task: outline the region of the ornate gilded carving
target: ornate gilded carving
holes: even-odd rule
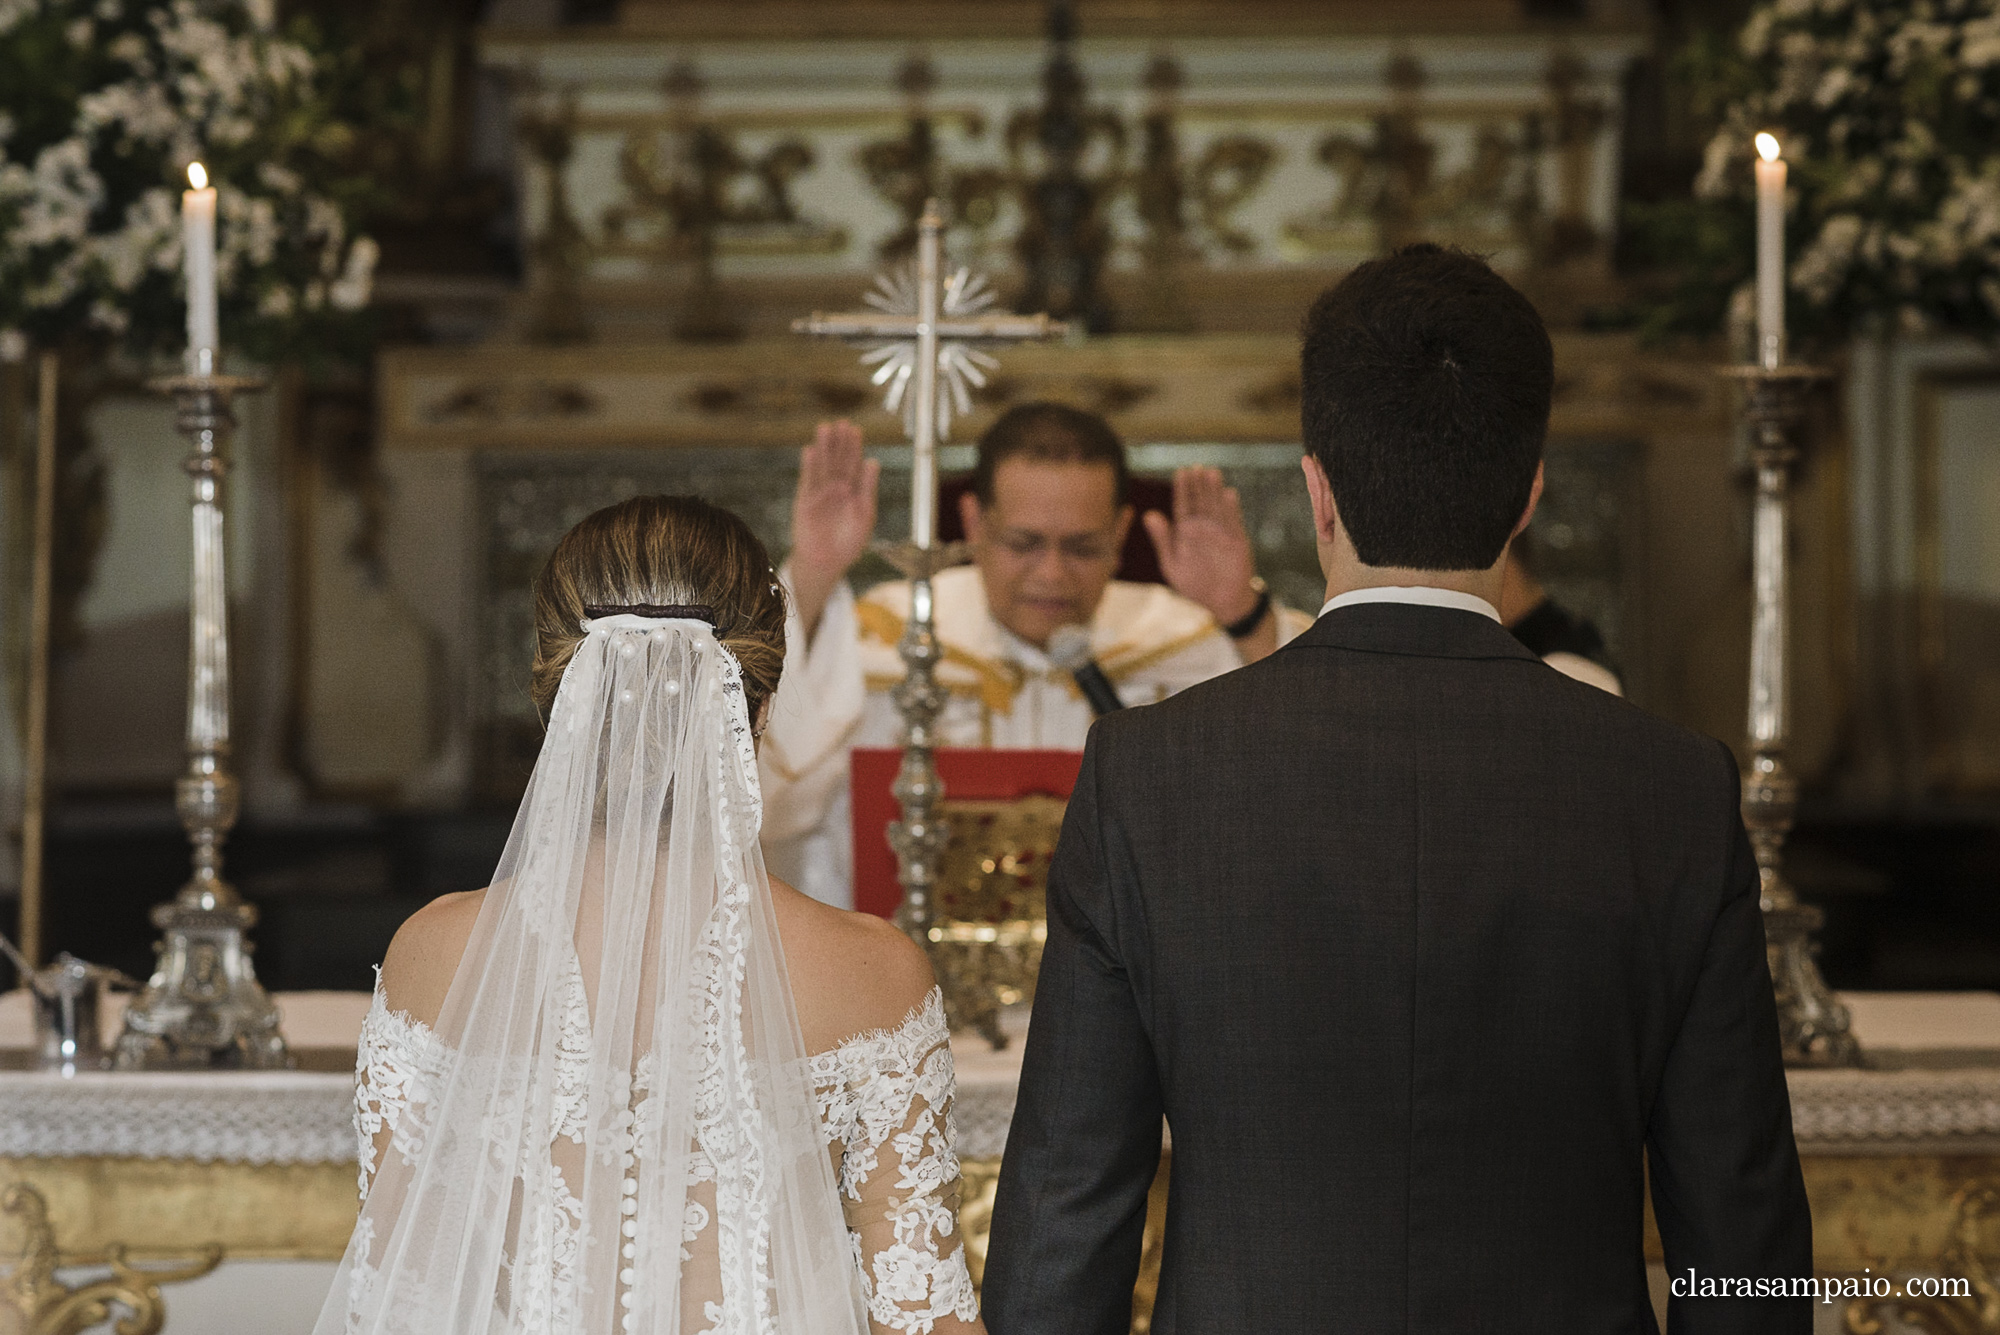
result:
[[[1436,115],[1424,101],[1425,70],[1415,58],[1406,54],[1392,58],[1385,72],[1387,99],[1368,133],[1332,132],[1319,143],[1316,157],[1339,179],[1334,198],[1317,213],[1292,219],[1283,226],[1286,238],[1308,253],[1380,252],[1441,234],[1480,245],[1531,244],[1540,211],[1532,190],[1541,120],[1533,117],[1525,132],[1495,120],[1476,125],[1466,163],[1450,173],[1440,171],[1441,149],[1428,124]]]
[[[1143,1228],[1140,1266],[1134,1289],[1131,1335],[1149,1335],[1157,1296],[1163,1258],[1172,1155],[1170,1149],[1162,1153],[1160,1166],[1148,1192],[1145,1223]]]
[[[1114,317],[1098,283],[1114,237],[1105,209],[1123,180],[1127,133],[1122,119],[1110,108],[1089,106],[1085,78],[1073,55],[1075,20],[1071,0],[1052,0],[1048,8],[1048,55],[1043,74],[1043,102],[1040,108],[1015,114],[1006,128],[1005,140],[1024,221],[1015,246],[1026,276],[1018,310],[1047,312],[1056,318],[1080,322],[1089,333],[1109,332]],[[1091,168],[1093,149],[1102,149],[1095,172]]]
[[[901,259],[915,253],[920,221],[927,201],[940,196],[939,163],[928,96],[936,85],[935,68],[922,53],[911,55],[899,69],[896,84],[905,99],[908,117],[906,133],[901,138],[869,142],[857,151],[857,160],[875,190],[896,206],[903,219],[900,228],[877,244],[878,255],[885,260]]]
[[[1524,234],[1538,265],[1552,266],[1601,252],[1601,236],[1589,220],[1590,184],[1594,170],[1597,138],[1610,117],[1609,107],[1582,92],[1588,71],[1580,57],[1566,50],[1553,55],[1545,81],[1550,101],[1545,120],[1539,112],[1530,116],[1537,146],[1555,154],[1558,188],[1554,214],[1543,227],[1531,213]],[[1530,192],[1534,190],[1535,173],[1528,176]]]
[[[720,254],[795,255],[837,253],[849,244],[846,230],[810,219],[793,197],[797,180],[815,165],[816,155],[801,135],[786,135],[757,153],[742,148],[734,132],[707,115],[701,106],[706,83],[692,65],[683,61],[669,73],[664,85],[669,111],[664,123],[637,126],[626,133],[619,155],[619,174],[628,196],[602,212],[602,253],[661,259],[690,266],[692,289],[684,337],[733,337],[734,326],[714,298],[715,262]]]
[[[1389,250],[1418,239],[1423,225],[1423,203],[1431,188],[1437,148],[1423,128],[1421,114],[1422,65],[1405,53],[1392,58],[1385,73],[1389,98],[1366,139],[1342,132],[1329,135],[1318,145],[1317,158],[1339,178],[1337,195],[1317,216],[1295,219],[1285,226],[1286,235],[1309,251],[1357,249]]]
[[[565,89],[551,106],[531,105],[519,116],[517,126],[524,148],[540,166],[548,195],[541,227],[528,247],[528,307],[525,333],[531,341],[554,344],[586,342],[592,333],[584,317],[581,283],[588,258],[588,244],[570,202],[566,168],[574,148],[577,124],[576,90]],[[522,79],[523,92],[533,91],[532,81]]]
[[[1000,1047],[998,1008],[1031,999],[1047,931],[1045,899],[1049,861],[1060,831],[1065,804],[1052,796],[1032,795],[1010,801],[954,801],[945,803],[950,835],[941,857],[930,930],[931,950],[954,1029],[972,1027]]]
[[[1142,144],[1140,164],[1129,180],[1137,214],[1147,233],[1138,250],[1147,276],[1140,305],[1125,324],[1140,332],[1187,332],[1196,325],[1184,291],[1184,273],[1200,264],[1203,254],[1193,234],[1196,229],[1226,254],[1241,256],[1255,251],[1255,239],[1235,225],[1233,214],[1259,187],[1278,154],[1268,142],[1246,135],[1227,135],[1211,141],[1192,165],[1183,160],[1178,126],[1179,94],[1185,79],[1179,62],[1164,52],[1153,57],[1142,78],[1150,100],[1141,124]],[[1188,216],[1190,202],[1196,214],[1193,224]]]
[[[1008,185],[1004,173],[992,167],[956,168],[946,165],[936,143],[936,114],[929,98],[936,85],[936,72],[928,58],[920,53],[911,55],[899,69],[896,83],[906,102],[906,132],[900,137],[869,142],[857,151],[857,160],[873,189],[895,206],[903,221],[899,228],[877,244],[878,255],[885,260],[901,260],[914,254],[924,205],[932,198],[948,199],[954,223],[975,233],[975,250],[984,250],[984,234],[996,219]],[[984,135],[985,119],[976,112],[958,114],[968,137],[976,139]]]
[[[599,411],[601,405],[587,387],[572,381],[532,379],[500,381],[469,381],[421,410],[426,421],[435,424],[493,423],[503,420],[526,421],[563,421],[589,417]]]
[[[125,1246],[114,1244],[106,1250],[105,1259],[111,1269],[110,1277],[71,1289],[55,1274],[61,1261],[45,1200],[31,1185],[17,1181],[0,1194],[0,1211],[15,1218],[24,1240],[19,1258],[0,1282],[0,1331],[8,1335],[71,1335],[111,1319],[114,1305],[126,1311],[116,1322],[117,1335],[158,1335],[167,1315],[159,1286],[196,1278],[213,1271],[222,1259],[222,1247],[212,1244],[200,1250],[197,1260],[159,1269],[140,1270],[127,1263]]]
[[[964,1242],[969,1273],[975,1286],[982,1286],[989,1247],[993,1211],[1001,1165],[1000,1158],[960,1158],[961,1182],[959,1209],[959,1226]]]
[[[45,1157],[0,1157],[0,1183],[27,1181],[47,1204],[47,1213],[58,1229],[64,1266],[100,1263],[113,1247],[123,1243],[129,1256],[146,1265],[192,1254],[192,1242],[219,1244],[228,1259],[336,1260],[344,1253],[356,1217],[354,1161],[270,1163],[98,1155]],[[308,1057],[326,1057],[314,1069],[351,1075],[354,1053],[321,1048]],[[18,1224],[0,1220],[0,1274],[18,1241]]]
[[[686,406],[702,414],[731,417],[785,418],[803,412],[850,415],[870,398],[868,392],[849,383],[828,379],[806,381],[780,376],[750,376],[734,381],[714,381],[698,384],[684,397]]]
[[[1896,1296],[1849,1298],[1844,1313],[1845,1328],[1854,1335],[1884,1335],[1884,1316],[1891,1313],[1900,1324],[1933,1335],[2000,1335],[2000,1273],[1986,1244],[1986,1220],[2000,1211],[2000,1191],[1990,1179],[1962,1186],[1950,1201],[1951,1241],[1938,1259],[1940,1275],[1922,1277],[1930,1282],[1923,1286],[1952,1296],[1910,1292],[1911,1278],[1895,1284]],[[1885,1279],[1877,1282],[1885,1288],[1893,1282]]]
[[[1200,258],[1187,235],[1183,173],[1176,121],[1176,103],[1185,78],[1178,62],[1163,52],[1150,60],[1142,80],[1149,94],[1149,105],[1141,123],[1142,144],[1140,165],[1132,180],[1136,210],[1147,234],[1139,249],[1146,276],[1140,304],[1127,321],[1127,327],[1140,332],[1189,332],[1197,325],[1182,282],[1184,269]]]
[[[1235,213],[1258,191],[1277,157],[1277,150],[1267,142],[1249,135],[1228,135],[1211,141],[1191,168],[1189,186],[1203,230],[1226,252],[1240,256],[1256,251],[1256,239],[1236,224]]]

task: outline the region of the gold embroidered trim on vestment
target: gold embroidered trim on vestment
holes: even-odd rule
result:
[[[979,698],[994,712],[1010,713],[1025,678],[1017,666],[981,658],[946,643],[941,661],[969,670],[978,678],[977,685],[941,682],[951,693]],[[865,634],[892,648],[899,642],[904,630],[905,620],[880,605],[863,601],[856,605],[857,617]],[[901,679],[889,678],[886,686],[878,686],[879,676],[871,675],[868,680],[869,689],[885,689]]]
[[[947,643],[944,647],[943,662],[961,667],[976,675],[977,683],[941,682],[951,694],[980,699],[990,711],[1011,715],[1013,703],[1030,675],[1017,664],[984,658]],[[1143,649],[1115,644],[1098,657],[1099,666],[1110,680],[1120,683],[1146,668],[1221,632],[1211,620],[1200,628],[1155,647]],[[903,635],[905,620],[881,605],[863,601],[855,606],[863,633],[893,648]],[[1073,698],[1083,698],[1070,673],[1053,670],[1041,676],[1061,684]],[[870,690],[891,690],[902,678],[871,673],[865,682]]]

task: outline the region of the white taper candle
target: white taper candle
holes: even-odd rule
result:
[[[191,188],[183,193],[182,207],[187,311],[187,338],[191,364],[204,349],[213,352],[219,343],[216,279],[216,230],[217,190],[207,184],[207,172],[198,161],[189,165],[188,174]]]
[[[1774,370],[1781,364],[1784,354],[1784,206],[1787,165],[1780,156],[1780,142],[1769,133],[1758,133],[1755,141],[1760,159],[1755,163],[1757,198],[1757,358],[1765,370]]]

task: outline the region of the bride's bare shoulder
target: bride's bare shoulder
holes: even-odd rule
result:
[[[487,893],[483,890],[447,894],[429,902],[406,920],[393,937],[382,966],[382,982],[386,1002],[392,1010],[402,1011],[427,1025],[434,1025]]]
[[[827,1051],[859,1033],[896,1027],[923,1002],[936,981],[926,954],[891,923],[873,915],[832,908],[775,879],[771,880],[773,901],[806,1047],[811,1052]]]

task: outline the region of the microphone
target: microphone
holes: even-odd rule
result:
[[[1124,707],[1113,686],[1091,654],[1089,632],[1087,627],[1072,625],[1059,628],[1050,636],[1046,651],[1048,657],[1057,668],[1069,672],[1091,706],[1095,715],[1099,717]]]

